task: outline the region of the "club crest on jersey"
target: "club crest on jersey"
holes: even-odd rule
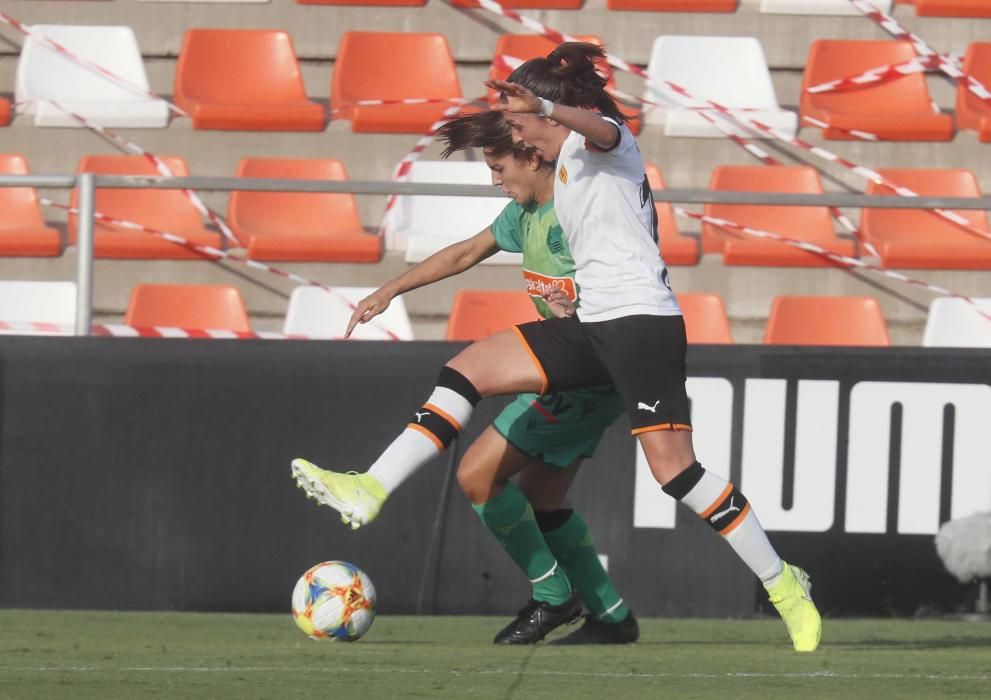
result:
[[[568,184],[568,173],[566,167],[562,164],[559,170],[559,178],[562,184]]]

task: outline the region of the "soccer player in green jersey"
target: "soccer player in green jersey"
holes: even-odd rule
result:
[[[575,619],[582,610],[578,595],[589,611],[583,626],[555,644],[632,643],[640,637],[636,620],[616,591],[593,547],[589,529],[579,514],[565,505],[566,495],[582,459],[592,455],[605,429],[623,413],[623,405],[611,385],[538,396],[534,393],[520,394],[466,451],[457,473],[458,482],[482,521],[532,583],[532,598],[512,622],[497,634],[495,643],[523,644],[537,642],[555,627]],[[447,247],[386,284],[358,303],[345,334],[384,311],[395,296],[467,270],[500,250],[522,253],[526,287],[543,318],[573,314],[579,293],[574,281],[574,264],[552,205],[554,166],[544,161],[531,149],[515,145],[501,115],[491,112],[457,118],[443,127],[438,135],[448,144],[443,157],[465,148],[481,147],[494,182],[513,198],[491,226],[473,237]],[[363,513],[344,512],[343,519],[355,528],[373,519],[390,493],[412,473],[407,461],[383,456],[363,475],[338,475],[297,459],[292,468],[299,484],[323,503],[335,506],[334,492],[354,486],[366,495],[368,506]],[[427,425],[439,409],[428,404],[406,429],[433,437]],[[519,473],[519,486],[509,480]]]

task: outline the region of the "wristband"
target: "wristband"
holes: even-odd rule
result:
[[[541,106],[539,113],[541,116],[549,118],[551,117],[554,109],[554,104],[552,101],[542,98],[537,98],[540,100]]]

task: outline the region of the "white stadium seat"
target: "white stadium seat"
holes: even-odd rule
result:
[[[934,299],[930,306],[923,338],[923,347],[958,347],[991,348],[991,320],[982,315],[972,304],[963,299],[947,297]],[[980,298],[974,300],[983,312],[991,315],[991,298]]]
[[[419,262],[452,243],[468,238],[483,230],[492,223],[509,201],[509,198],[491,197],[424,196],[400,196],[386,218],[385,234],[387,248],[394,250],[406,249],[406,262]],[[420,183],[491,184],[491,172],[484,162],[444,161],[417,161],[412,166],[407,181]],[[522,255],[500,252],[484,262],[507,264],[522,264]]]
[[[291,295],[283,330],[284,334],[293,334],[322,339],[342,338],[353,311],[353,305],[376,290],[374,287],[332,287],[333,292],[314,286],[296,287]],[[392,300],[388,309],[368,323],[358,325],[351,337],[358,340],[413,340],[412,328],[403,299],[399,296]]]
[[[727,107],[756,110],[742,113],[794,136],[797,130],[797,114],[779,108],[760,41],[752,37],[659,36],[654,41],[647,70],[653,79],[645,85],[644,99],[665,105],[646,111],[646,121],[653,123],[663,123],[666,136],[721,137],[723,133],[694,110],[682,108],[675,105],[704,106],[699,100],[711,100]],[[670,81],[685,88],[697,101],[690,103],[685,99],[669,98],[670,93],[660,81]],[[739,135],[759,135],[741,126],[731,125],[732,131]]]
[[[30,37],[25,40],[17,66],[15,93],[19,113],[33,115],[37,127],[83,127],[81,123],[48,101],[54,99],[67,109],[75,112],[101,126],[113,127],[161,128],[168,124],[169,110],[166,102],[140,94],[72,61],[40,41]],[[50,38],[76,54],[101,66],[133,85],[148,91],[148,81],[134,32],[127,26],[33,25],[31,31]]]
[[[30,322],[74,325],[76,312],[76,286],[75,282],[49,281],[0,281],[0,321],[15,322]],[[49,334],[43,331],[6,331],[0,328],[0,334],[37,335]],[[60,334],[72,334],[66,330]]]
[[[761,0],[759,10],[763,13],[777,14],[820,15],[858,15],[862,14],[847,0]],[[890,13],[893,4],[892,0],[867,0],[886,13]]]

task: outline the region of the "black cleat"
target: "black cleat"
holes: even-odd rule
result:
[[[613,644],[631,644],[637,642],[639,638],[639,627],[632,611],[624,619],[616,623],[611,623],[598,620],[589,615],[585,617],[585,622],[580,628],[568,635],[550,642],[548,644],[575,645],[594,644],[598,645]]]
[[[533,644],[543,639],[547,634],[561,625],[577,620],[582,610],[582,606],[577,594],[573,593],[571,598],[563,604],[555,606],[543,601],[530,600],[519,612],[516,618],[495,636],[494,644]]]

